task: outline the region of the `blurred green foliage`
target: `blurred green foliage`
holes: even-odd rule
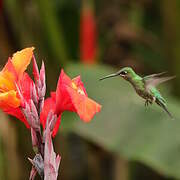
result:
[[[169,110],[173,113],[175,120],[171,120],[165,112],[156,105],[151,106],[147,108],[144,105],[144,101],[136,95],[133,88],[126,82],[120,78],[109,79],[105,81],[98,81],[98,78],[116,71],[111,68],[104,66],[94,66],[90,67],[82,65],[72,65],[67,67],[67,72],[73,76],[81,74],[83,82],[85,82],[89,96],[94,98],[103,105],[102,112],[95,117],[92,123],[86,124],[83,123],[78,120],[71,129],[78,134],[92,141],[106,149],[122,156],[130,160],[134,160],[142,162],[152,167],[162,174],[178,178],[180,178],[180,174],[179,170],[180,164],[180,141],[179,142],[180,136],[179,132],[180,126],[180,103],[174,98],[170,96],[168,91],[170,91],[168,84],[161,89],[162,93],[168,101]],[[70,118],[65,116],[62,121],[63,128],[66,128],[67,119],[75,119],[74,117]]]

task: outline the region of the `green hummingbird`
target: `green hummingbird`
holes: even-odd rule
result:
[[[125,67],[113,74],[108,75],[100,79],[100,80],[104,80],[104,79],[113,77],[120,76],[131,83],[135,90],[138,95],[145,99],[145,106],[147,106],[152,103],[155,102],[168,113],[168,114],[173,120],[173,117],[167,108],[166,102],[165,100],[157,89],[156,86],[159,85],[159,84],[174,78],[176,76],[166,77],[160,77],[166,73],[167,72],[157,73],[159,74],[154,74],[143,77],[140,76],[136,74],[132,68],[128,67]]]

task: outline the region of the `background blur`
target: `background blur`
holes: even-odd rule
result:
[[[64,68],[67,74],[72,77],[80,74],[90,97],[103,105],[102,111],[88,124],[82,123],[75,114],[69,113],[63,114],[61,127],[59,133],[55,139],[55,149],[62,157],[60,168],[59,179],[64,180],[167,180],[180,179],[180,20],[180,1],[175,0],[102,0],[5,0],[0,0],[0,65],[4,65],[8,57],[18,50],[32,45],[36,47],[35,53],[39,66],[43,58],[46,65],[48,92],[55,89],[60,69]],[[20,121],[6,116],[0,112],[0,179],[15,180],[28,179],[31,166],[26,158],[34,156],[32,151],[30,133]],[[101,77],[116,71],[125,66],[132,66],[137,73],[145,75],[158,72],[167,71],[171,75],[177,75],[176,79],[159,86],[162,93],[168,102],[168,108],[175,118],[174,122],[156,105],[145,108],[143,99],[137,96],[131,86],[119,77],[101,82],[97,81]]]

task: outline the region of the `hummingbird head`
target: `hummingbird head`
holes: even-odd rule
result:
[[[124,78],[126,80],[130,80],[136,75],[132,68],[130,67],[125,67],[121,69],[117,72],[106,76],[100,79],[100,80],[104,80],[104,79],[113,77],[120,76]]]

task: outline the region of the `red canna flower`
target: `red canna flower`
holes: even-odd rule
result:
[[[16,88],[16,84],[19,84],[24,87],[23,94],[26,94],[27,99],[28,97],[28,89],[27,91],[28,86],[27,86],[30,82],[31,80],[28,75],[24,72],[30,63],[33,53],[34,48],[32,46],[31,48],[27,48],[22,50],[15,53],[12,58],[9,58],[7,63],[0,73],[0,107],[3,111],[16,117],[24,122],[27,127],[29,125],[28,124],[21,112],[19,108],[22,102],[21,101]]]
[[[70,111],[75,112],[79,115],[80,119],[84,121],[84,122],[88,122],[92,119],[95,114],[101,110],[101,105],[100,105],[88,97],[88,96],[85,89],[83,84],[79,76],[71,80],[64,72],[62,69],[58,82],[56,92],[51,93],[51,97],[45,100],[45,102],[43,110],[41,114],[41,122],[43,126],[44,127],[45,127],[46,121],[49,111],[53,112],[59,116],[61,116],[62,112],[65,111]],[[58,130],[60,123],[60,117],[59,117],[54,128],[53,132],[53,136],[55,136]]]
[[[96,59],[96,51],[97,47],[96,40],[96,25],[94,16],[93,11],[92,5],[86,0],[84,0],[83,3],[81,15],[80,26],[80,58],[82,61],[83,62],[87,64],[94,64]]]
[[[54,137],[57,134],[61,120],[61,114],[65,111],[69,111],[76,112],[83,121],[88,122],[92,119],[95,114],[101,110],[101,105],[89,98],[82,82],[79,76],[71,80],[62,69],[58,82],[56,92],[52,92],[50,97],[45,100],[46,86],[45,67],[43,61],[40,71],[39,71],[33,52],[34,48],[31,47],[15,53],[12,58],[9,58],[7,63],[0,73],[0,109],[6,113],[14,116],[21,120],[31,131],[32,143],[33,148],[36,154],[33,159],[28,158],[33,166],[30,175],[30,179],[34,179],[37,173],[46,179],[57,179],[60,162],[60,156],[55,154],[52,142],[51,135]],[[27,67],[30,63],[33,58],[33,68],[34,82],[25,71]],[[41,123],[43,126],[43,131],[41,131]]]

